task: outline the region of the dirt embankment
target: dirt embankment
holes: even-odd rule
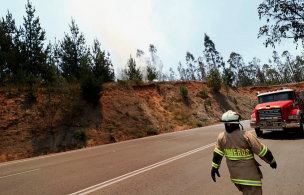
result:
[[[73,98],[66,102],[65,110],[58,109],[53,112],[42,112],[40,107],[48,101],[48,94],[40,88],[38,98],[34,101],[29,100],[25,92],[19,92],[9,93],[5,91],[0,92],[0,162],[8,161],[76,149],[132,139],[153,134],[149,129],[156,129],[158,134],[176,131],[213,124],[218,122],[222,114],[228,110],[238,111],[244,119],[249,119],[257,101],[256,96],[257,92],[277,87],[265,87],[231,88],[228,93],[222,88],[219,93],[212,92],[205,83],[197,82],[160,82],[137,85],[111,83],[104,85],[104,91],[99,105],[94,109],[80,98],[73,107]],[[181,96],[179,88],[183,83],[188,89],[187,99]],[[55,102],[61,102],[62,96],[54,94],[51,99]],[[287,85],[290,88],[303,89],[304,84]],[[77,136],[79,129],[84,129],[87,134]],[[207,94],[203,96],[202,86],[207,89]],[[54,116],[53,120],[50,115]]]

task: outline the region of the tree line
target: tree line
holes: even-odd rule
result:
[[[146,73],[146,80],[152,81],[153,79],[175,81],[176,80],[193,80],[200,81],[205,80],[214,91],[218,91],[223,86],[230,86],[241,87],[254,86],[277,85],[287,83],[301,82],[304,81],[304,62],[303,55],[294,56],[286,50],[280,54],[274,50],[272,55],[269,59],[267,63],[262,64],[259,58],[255,57],[247,63],[243,60],[241,53],[231,52],[228,61],[224,61],[220,53],[216,48],[214,43],[209,36],[205,33],[203,55],[196,58],[193,54],[187,51],[185,58],[185,66],[180,61],[177,68],[178,76],[170,66],[169,73],[162,73],[163,63],[158,59],[160,63],[155,63],[156,49],[154,45],[150,45],[149,51],[152,57],[145,59],[146,65],[140,71],[140,68],[136,69],[138,73],[142,73]],[[282,39],[293,39],[296,44],[296,48],[298,48],[298,41],[302,40],[303,47],[304,29],[304,3],[300,1],[286,0],[266,0],[258,6],[259,19],[266,18],[267,23],[261,27],[258,34],[258,38],[262,37],[266,37],[265,46],[270,45],[275,48],[275,44],[280,43]],[[141,50],[137,50],[137,57],[140,57],[145,53]],[[126,73],[131,69],[128,62],[128,66],[121,71]],[[136,66],[134,59],[133,66]],[[126,74],[125,78],[128,78],[128,74]],[[138,77],[143,78],[142,74]]]
[[[150,44],[148,57],[142,49],[137,50],[135,59],[131,55],[125,66],[121,67],[115,77],[115,73],[109,52],[102,50],[100,42],[95,38],[91,47],[87,45],[84,34],[80,30],[73,18],[69,24],[70,32],[64,34],[64,38],[45,45],[46,37],[46,32],[41,26],[39,17],[35,16],[35,7],[28,0],[26,6],[26,14],[23,18],[23,26],[17,27],[10,11],[0,20],[0,81],[8,80],[14,83],[27,83],[33,77],[42,79],[50,83],[54,82],[55,76],[60,76],[68,80],[97,79],[102,83],[115,81],[118,77],[125,80],[158,81],[192,80],[201,81],[205,80],[210,87],[216,92],[223,86],[242,86],[271,85],[294,82],[300,82],[304,80],[303,71],[303,56],[294,56],[287,51],[280,54],[275,51],[267,63],[261,64],[260,58],[254,57],[251,62],[245,63],[241,54],[232,51],[229,58],[225,61],[209,36],[205,33],[202,56],[195,57],[191,52],[186,52],[184,65],[179,61],[177,68],[178,76],[171,66],[169,72],[163,73],[164,65],[159,56],[155,45]],[[303,39],[303,6],[295,1],[266,0],[257,8],[260,18],[267,17],[267,24],[261,27],[257,37],[266,36],[265,46],[270,45],[274,47],[282,39],[293,38],[295,42]]]
[[[229,59],[225,62],[220,54],[216,49],[215,45],[208,35],[205,34],[204,44],[205,48],[203,52],[203,56],[198,57],[197,59],[189,52],[186,53],[186,66],[184,67],[181,62],[179,62],[178,71],[181,80],[203,80],[210,81],[214,85],[226,84],[230,86],[244,87],[249,86],[274,85],[278,84],[300,82],[304,81],[304,77],[303,73],[304,69],[304,61],[303,56],[293,56],[289,51],[285,51],[281,54],[273,50],[273,54],[268,63],[262,64],[259,58],[255,57],[247,63],[245,63],[241,54],[235,52],[231,52]]]
[[[48,82],[52,82],[54,75],[58,74],[69,80],[74,79],[79,80],[89,74],[93,75],[97,78],[102,77],[103,82],[110,82],[115,80],[114,68],[109,53],[101,49],[100,43],[96,38],[91,46],[87,45],[83,34],[73,19],[69,25],[70,29],[70,33],[64,33],[64,38],[51,44],[51,42],[45,46],[46,34],[45,30],[42,28],[39,17],[35,17],[35,7],[28,1],[26,5],[26,14],[23,18],[23,26],[17,27],[13,18],[12,13],[8,12],[6,16],[1,18],[0,25],[0,74],[1,80],[8,79],[12,82],[19,83],[24,83],[29,74]]]

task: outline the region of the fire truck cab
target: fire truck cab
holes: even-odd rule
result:
[[[304,91],[297,91],[293,89],[289,89],[284,87],[285,88],[278,88],[265,91],[257,96],[258,100],[258,104],[255,108],[254,112],[251,117],[251,121],[250,126],[255,129],[257,136],[261,136],[263,133],[263,131],[292,131],[304,135],[304,122],[303,118],[304,104],[303,100],[304,98]]]

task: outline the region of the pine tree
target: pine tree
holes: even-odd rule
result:
[[[98,104],[99,102],[99,100],[102,96],[103,86],[103,81],[102,77],[96,78],[93,72],[91,71],[90,71],[85,74],[84,74],[80,80],[81,85],[81,89],[84,99],[89,103],[93,104],[94,109]]]
[[[19,58],[20,49],[17,48],[16,43],[17,39],[19,42],[19,35],[17,29],[15,25],[15,21],[12,17],[12,14],[8,11],[6,17],[1,19],[0,22],[0,76],[2,80],[5,76],[6,75],[10,75],[12,72],[14,76],[15,74],[16,76],[19,64],[19,60],[21,60],[20,56]]]
[[[106,54],[106,52],[101,50],[100,42],[96,39],[94,40],[94,44],[92,48],[92,52],[93,68],[93,72],[97,78],[102,77],[104,82],[113,82],[115,79],[115,77],[113,65],[110,59],[110,53]]]
[[[79,80],[81,76],[81,69],[86,67],[82,67],[88,64],[83,64],[84,61],[85,63],[85,59],[88,55],[88,51],[83,33],[80,33],[79,29],[74,19],[72,19],[71,24],[70,26],[69,24],[71,35],[65,33],[65,36],[61,44],[60,52],[61,62],[60,66],[62,71],[62,76],[69,78],[75,77],[75,78]]]
[[[8,12],[8,14],[6,17],[6,19],[2,18],[2,21],[0,21],[0,76],[1,80],[3,79],[5,74],[9,68],[10,63],[8,62],[11,60],[10,55],[12,54],[12,50],[13,42],[12,33],[13,29],[12,29],[11,29],[9,21],[12,15]],[[14,29],[14,20],[10,20],[13,22],[13,27]]]
[[[20,25],[19,29],[16,28],[16,33],[14,34],[13,41],[14,44],[13,45],[14,55],[13,53],[14,59],[14,61],[12,66],[10,66],[9,71],[9,73],[11,73],[14,75],[16,75],[19,69],[21,69],[21,66],[24,65],[25,65],[26,59],[26,53],[24,52],[25,50],[25,46],[21,38],[23,34],[24,30]]]
[[[44,64],[43,62],[43,68],[41,72],[40,70],[40,75],[42,79],[43,79],[48,83],[52,83],[56,80],[54,80],[55,73],[56,75],[56,70],[54,58],[53,53],[53,47],[51,43],[49,43],[45,51],[46,59]]]
[[[25,64],[27,73],[33,73],[36,77],[39,76],[41,71],[43,71],[43,64],[46,58],[43,47],[45,38],[45,31],[41,28],[40,24],[40,20],[39,17],[35,17],[35,11],[36,11],[32,4],[28,1],[26,7],[26,11],[27,15],[23,17],[24,22],[23,25],[24,28],[21,35],[22,39],[22,42],[24,46],[22,49],[25,57]]]
[[[55,40],[53,47],[52,45],[53,50],[52,48],[52,53],[54,64],[56,68],[56,73],[59,74],[60,72],[59,68],[60,62],[60,45],[61,44],[57,43],[56,37]]]
[[[136,78],[140,80],[142,80],[142,75],[139,68],[136,68],[136,64],[135,59],[134,60],[130,54],[130,59],[128,60],[127,65],[128,68],[126,74],[128,78],[128,80],[132,80]]]
[[[153,80],[158,78],[158,74],[155,67],[149,66],[147,68],[147,77],[148,81],[151,81],[149,82],[153,81]]]

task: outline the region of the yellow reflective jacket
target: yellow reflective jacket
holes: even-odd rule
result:
[[[234,183],[243,185],[260,186],[262,185],[261,180],[263,177],[261,170],[259,168],[260,164],[254,159],[254,154],[260,156],[263,160],[269,164],[273,163],[275,160],[273,159],[270,163],[264,156],[267,152],[267,147],[260,142],[255,136],[248,132],[238,129],[230,133],[226,132],[221,133],[218,137],[214,152],[222,156],[225,156],[227,164],[230,174],[231,181]],[[212,166],[219,169],[221,161],[217,163],[212,162]]]

